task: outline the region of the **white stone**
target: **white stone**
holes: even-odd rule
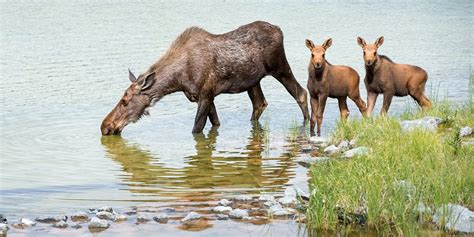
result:
[[[228,206],[217,206],[213,208],[213,212],[220,213],[228,212],[232,211],[232,208]]]
[[[80,212],[77,212],[71,215],[71,220],[74,221],[85,221],[89,220],[89,218],[88,214],[82,211],[78,211]]]
[[[137,222],[147,222],[151,220],[153,218],[149,217],[151,216],[145,215],[141,214],[143,215],[138,215],[137,218]]]
[[[196,220],[201,218],[201,215],[195,212],[191,212],[187,214],[186,217],[184,217],[181,221],[181,222],[185,222],[193,220]]]
[[[56,228],[67,228],[68,226],[68,225],[64,220],[60,220],[59,222],[53,224],[52,226]]]
[[[446,229],[455,231],[459,232],[470,233],[474,233],[474,212],[470,211],[469,209],[462,206],[450,203],[439,208],[433,216],[433,220],[439,227],[444,223]]]
[[[261,194],[259,198],[259,201],[265,202],[269,201],[270,202],[274,202],[275,200],[274,196],[269,194]]]
[[[104,211],[100,211],[96,213],[96,216],[101,219],[112,220],[116,219],[115,218],[115,215],[110,212]]]
[[[472,128],[470,127],[465,127],[461,128],[459,133],[461,137],[468,136],[472,134]]]
[[[19,221],[19,223],[25,226],[35,226],[36,224],[37,223],[26,218],[21,218]]]
[[[6,234],[9,229],[8,225],[4,223],[0,223],[0,235],[5,235],[6,237]]]
[[[246,210],[240,209],[237,209],[239,208],[233,210],[229,213],[229,217],[233,219],[241,219],[249,217],[248,212]]]
[[[341,141],[338,145],[337,148],[341,149],[339,150],[349,149],[350,147],[351,146],[349,141],[345,140]]]
[[[314,137],[310,137],[309,141],[315,144],[316,145],[323,145],[329,143],[329,139],[325,137],[324,137],[312,136]]]
[[[297,200],[295,196],[285,196],[283,197],[279,199],[278,198],[278,202],[279,202],[284,205],[288,205],[296,203]]]
[[[252,199],[252,197],[248,195],[239,195],[235,197],[235,200],[240,201],[251,201]]]
[[[340,151],[340,147],[339,149],[338,147],[334,145],[331,145],[327,147],[324,150],[324,152],[328,154],[332,154],[336,153]]]
[[[370,150],[368,147],[358,147],[347,151],[344,153],[344,157],[349,158],[360,156],[367,155],[369,154]]]
[[[125,221],[129,218],[125,215],[121,214],[117,214],[116,216],[115,214],[115,218],[114,221],[118,222]]]
[[[414,120],[404,120],[400,121],[400,125],[401,125],[403,131],[408,132],[412,131],[415,129],[420,129],[433,132],[437,129],[438,125],[443,122],[443,119],[435,117],[431,117],[427,116],[420,119]]]
[[[218,205],[223,206],[228,206],[232,204],[232,202],[226,199],[221,199],[218,203]]]
[[[108,228],[110,225],[107,220],[100,219],[96,217],[94,217],[90,220],[89,224],[89,228]]]

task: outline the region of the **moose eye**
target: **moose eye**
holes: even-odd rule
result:
[[[323,54],[322,56],[324,59],[325,55],[325,54]]]
[[[376,52],[374,52],[373,55],[376,56]]]

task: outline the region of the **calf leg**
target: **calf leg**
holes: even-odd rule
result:
[[[323,118],[324,108],[325,110],[326,101],[328,96],[326,95],[320,95],[318,99],[319,100],[317,113],[316,117],[317,121],[317,135],[320,136],[321,136],[321,126]]]
[[[214,102],[213,101],[210,105],[210,108],[208,116],[210,121],[213,126],[220,126],[220,122],[218,116],[215,106]]]
[[[310,132],[313,137],[314,133],[314,129],[316,121],[317,114],[318,108],[319,103],[317,95],[316,97],[311,96],[310,101],[311,107],[311,111],[310,128]]]
[[[213,98],[203,98],[198,101],[198,107],[195,119],[194,127],[193,128],[192,133],[201,133],[205,126],[208,114],[210,113],[211,105],[212,103],[213,105]]]
[[[338,104],[339,106],[341,119],[347,119],[347,118],[349,115],[349,110],[347,106],[347,97],[341,97],[339,98],[338,99]]]
[[[251,116],[251,121],[257,121],[267,106],[268,104],[265,98],[261,88],[260,84],[258,84],[247,91],[250,98],[252,102],[253,107],[252,118]]]
[[[305,122],[309,117],[307,97],[307,93],[296,80],[294,76],[291,71],[290,67],[285,59],[284,63],[273,76],[282,84],[297,102],[303,114]]]
[[[367,108],[367,116],[370,117],[374,108],[376,102],[377,96],[378,98],[378,93],[372,92],[373,91],[368,91],[367,98],[368,107]]]
[[[384,93],[383,104],[381,111],[381,115],[384,116],[386,116],[388,112],[393,96],[393,94],[389,93]]]
[[[424,95],[423,91],[423,87],[416,87],[414,88],[410,88],[409,93],[412,98],[417,102],[422,109],[424,111],[425,111],[430,108],[431,108],[432,104],[430,100]]]
[[[362,100],[359,94],[356,95],[349,98],[354,101],[359,110],[364,117],[368,117],[367,112],[367,107],[366,103]]]

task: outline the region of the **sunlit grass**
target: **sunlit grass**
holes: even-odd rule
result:
[[[332,135],[332,141],[356,138],[358,146],[366,146],[371,148],[371,153],[366,156],[348,160],[335,161],[325,164],[312,166],[312,188],[318,191],[311,197],[308,213],[309,223],[313,228],[333,230],[340,226],[337,213],[338,208],[351,212],[367,212],[367,221],[364,227],[383,235],[394,233],[401,235],[416,235],[421,228],[431,221],[431,215],[418,215],[416,208],[420,202],[434,210],[443,204],[454,203],[473,209],[474,177],[474,146],[461,146],[461,139],[459,135],[459,128],[466,126],[474,127],[474,105],[471,101],[464,106],[454,107],[447,102],[437,103],[428,113],[406,113],[397,118],[380,117],[368,119],[357,119],[346,122],[340,121]],[[436,133],[419,130],[411,132],[402,132],[399,123],[400,119],[416,119],[425,116],[441,117],[446,121]],[[400,181],[407,181],[414,185],[414,189],[399,186]]]

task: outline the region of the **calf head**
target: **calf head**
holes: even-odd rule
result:
[[[326,40],[325,40],[323,44],[321,46],[319,45],[315,45],[311,40],[307,39],[305,41],[307,47],[311,52],[311,59],[310,64],[317,70],[321,70],[325,63],[325,52],[332,44],[332,39],[330,38]]]
[[[137,121],[144,115],[148,115],[147,109],[152,103],[151,88],[155,81],[155,72],[144,75],[140,75],[138,80],[129,69],[129,78],[132,83],[126,90],[123,96],[113,110],[106,116],[101,125],[101,129],[102,135],[116,135],[120,134],[124,127],[130,123],[133,123]]]
[[[374,43],[375,44],[367,44],[363,38],[357,36],[357,40],[358,44],[362,47],[364,56],[365,65],[370,66],[371,66],[376,62],[378,58],[377,53],[378,48],[382,45],[384,41],[384,36],[380,36]]]

